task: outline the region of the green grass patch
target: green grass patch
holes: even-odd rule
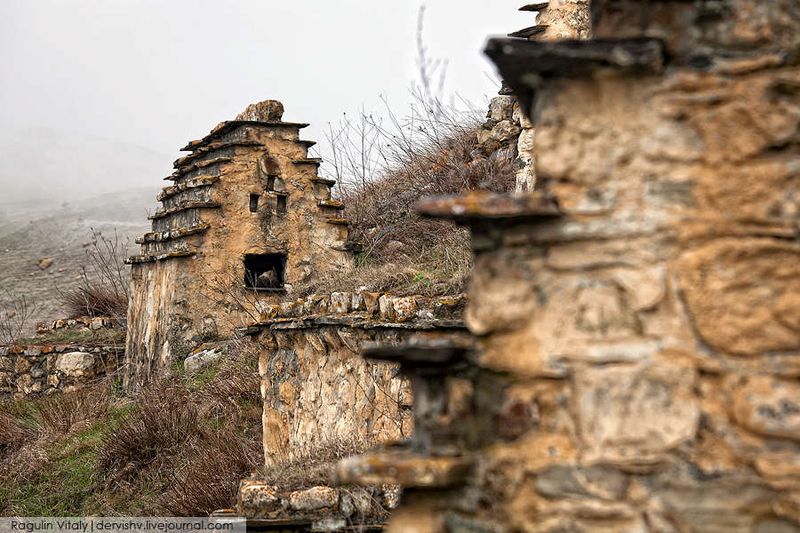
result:
[[[113,344],[124,344],[125,340],[125,331],[121,329],[109,329],[105,328],[98,330],[56,330],[40,336],[19,339],[17,343],[21,345],[62,344],[81,344],[90,345]]]

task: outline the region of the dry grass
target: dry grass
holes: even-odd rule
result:
[[[403,293],[419,293],[433,296],[460,292],[472,265],[468,232],[448,222],[420,218],[414,211],[414,205],[423,197],[435,195],[451,195],[473,190],[506,191],[513,190],[516,170],[513,158],[495,155],[487,156],[478,144],[477,136],[480,114],[474,110],[460,111],[418,92],[408,118],[401,120],[389,113],[386,123],[363,113],[357,121],[345,120],[339,128],[328,135],[332,150],[333,177],[339,181],[337,193],[346,206],[345,216],[352,221],[351,237],[363,245],[356,271],[345,276],[331,275],[301,289],[304,293],[352,289],[363,286],[369,289]]]
[[[120,320],[126,318],[130,283],[128,270],[124,262],[128,257],[129,241],[123,238],[115,231],[112,237],[106,237],[100,232],[92,230],[92,239],[86,247],[84,262],[80,269],[80,284],[74,288],[59,292],[63,306],[70,317],[95,316],[111,317]]]
[[[333,468],[340,459],[347,457],[361,454],[373,447],[376,443],[361,439],[354,435],[352,439],[322,442],[298,455],[292,460],[268,467],[261,467],[257,475],[271,485],[283,491],[291,491],[321,485],[329,485],[333,483]]]
[[[198,423],[198,414],[197,407],[189,402],[187,391],[166,381],[156,383],[141,395],[137,404],[137,409],[124,418],[120,426],[108,436],[98,454],[97,472],[111,485],[117,485],[131,481],[155,461],[169,462],[178,451],[181,445],[194,436]]]
[[[240,352],[233,354],[216,368],[209,368],[194,376],[180,375],[151,384],[134,398],[121,396],[109,380],[77,393],[0,404],[0,513],[35,516],[133,515],[176,516],[199,516],[233,504],[239,481],[253,473],[263,460],[261,449],[261,407],[257,366],[250,353]]]
[[[11,344],[18,340],[22,335],[26,326],[31,320],[36,312],[36,308],[28,299],[25,294],[17,294],[7,290],[2,290],[0,293],[0,301],[4,302],[0,309],[0,344]]]
[[[117,292],[107,286],[99,285],[82,286],[63,292],[62,297],[62,304],[70,318],[77,318],[87,316],[95,317],[99,316],[118,317],[123,317],[127,312],[128,299],[126,294]]]

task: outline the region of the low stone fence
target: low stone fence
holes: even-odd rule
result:
[[[283,490],[255,479],[248,479],[240,484],[236,508],[219,512],[222,517],[226,514],[247,517],[249,526],[266,529],[279,528],[283,531],[340,531],[349,526],[355,531],[381,531],[374,524],[383,522],[386,513],[395,508],[399,502],[400,490],[397,486],[385,485],[381,487],[350,487],[346,488],[322,486],[293,490]]]
[[[463,295],[439,297],[428,297],[416,295],[406,296],[397,296],[387,293],[361,291],[357,292],[339,292],[328,295],[311,295],[304,298],[275,305],[264,305],[261,310],[261,321],[265,322],[302,317],[329,316],[337,316],[348,315],[361,318],[378,319],[385,322],[404,323],[422,320],[461,320],[463,310],[466,304],[466,299]]]
[[[124,353],[124,325],[117,320],[106,317],[81,317],[37,324],[37,338],[0,347],[0,396],[10,396],[19,397],[51,394],[57,391],[69,392],[116,371],[122,364]]]
[[[13,345],[0,347],[0,396],[8,395],[19,396],[50,394],[60,390],[69,392],[102,376],[112,373],[120,366],[124,353],[124,346],[102,346],[92,347],[73,345],[32,345],[26,346]]]
[[[124,321],[108,317],[87,317],[89,316],[70,319],[59,319],[49,323],[41,322],[36,325],[37,335],[46,335],[52,332],[63,331],[67,330],[72,331],[95,331],[105,329],[125,328]]]

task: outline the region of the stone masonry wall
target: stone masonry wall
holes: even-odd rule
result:
[[[37,338],[24,343],[0,346],[0,396],[22,396],[51,394],[57,391],[71,392],[97,379],[115,373],[121,365],[124,353],[123,343],[114,343],[106,339],[122,336],[124,325],[119,324],[117,320],[106,317],[80,317],[71,319],[61,319],[48,323],[37,323]]]
[[[89,346],[70,344],[37,344],[35,345],[22,345],[0,346],[0,397],[7,395],[18,397],[32,395],[51,394],[57,391],[71,392],[101,377],[115,372],[120,366],[124,352],[124,346]]]
[[[392,516],[388,531],[787,532],[800,530],[800,108],[800,3],[788,1],[725,0],[719,1],[593,1],[595,40],[539,43],[493,39],[487,51],[536,125],[537,193],[522,197],[471,196],[425,202],[422,213],[451,218],[472,228],[476,259],[465,318],[479,349],[465,354],[428,350],[394,354],[431,398],[433,386],[450,388],[466,376],[474,386],[470,410],[456,427],[475,427],[473,434],[445,431],[435,419],[441,405],[415,406],[415,419],[432,419],[425,432],[443,435],[436,446],[420,446],[406,462],[370,455],[340,464],[340,482],[401,479],[407,490],[399,509]]]
[[[261,324],[248,328],[260,354],[260,371],[262,379],[264,449],[266,464],[272,464],[292,459],[337,442],[380,442],[403,440],[411,434],[410,412],[412,397],[407,382],[399,376],[395,365],[365,362],[359,355],[366,344],[398,344],[412,338],[459,338],[466,334],[459,316],[464,304],[463,298],[395,297],[378,293],[360,292],[313,296],[265,310]]]
[[[516,159],[518,166],[515,192],[528,192],[534,189],[536,179],[534,155],[535,128],[528,114],[522,111],[516,99],[506,87],[500,95],[491,100],[486,121],[478,131],[478,142],[484,152],[493,157],[507,157]],[[514,38],[536,41],[548,41],[570,39],[587,39],[591,32],[591,24],[588,0],[552,0],[548,2],[540,2],[523,6],[520,11],[536,13],[536,25],[510,34]]]

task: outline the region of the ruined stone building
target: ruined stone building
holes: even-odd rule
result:
[[[486,50],[535,126],[536,192],[517,196],[479,194],[427,200],[419,207],[426,216],[449,218],[472,229],[475,260],[465,324],[478,340],[476,349],[413,345],[369,349],[367,357],[398,362],[414,387],[416,434],[405,451],[379,451],[339,463],[339,481],[344,484],[400,483],[406,491],[387,528],[390,532],[501,531],[562,532],[791,532],[800,530],[800,66],[800,3],[793,0],[662,0],[656,1],[606,0],[593,2],[593,39],[541,42],[494,38]]]
[[[307,157],[311,142],[298,138],[304,124],[282,122],[283,106],[277,101],[267,101],[251,106],[233,121],[223,122],[201,140],[191,142],[183,149],[192,153],[176,161],[172,183],[158,195],[163,207],[151,216],[154,231],[141,238],[142,252],[131,258],[132,272],[125,365],[126,385],[134,389],[184,359],[193,349],[209,341],[224,340],[246,331],[240,340],[247,354],[257,357],[262,380],[264,461],[270,465],[339,442],[377,442],[403,438],[411,433],[410,407],[412,400],[408,385],[393,368],[365,363],[359,356],[363,343],[395,344],[414,338],[457,338],[465,334],[461,316],[463,297],[428,298],[411,295],[400,297],[353,287],[352,292],[300,295],[297,288],[324,274],[353,268],[356,244],[349,240],[349,221],[342,217],[343,204],[330,196],[334,182],[317,174],[321,160]]]
[[[131,302],[129,306],[126,356],[128,383],[134,385],[143,382],[154,371],[169,365],[177,355],[184,355],[201,342],[230,336],[234,329],[258,321],[260,305],[278,302],[293,291],[293,287],[327,271],[351,268],[354,258],[348,238],[348,222],[341,217],[342,204],[331,198],[332,181],[318,177],[319,159],[309,158],[308,150],[315,143],[300,139],[299,132],[307,125],[282,121],[283,105],[276,101],[266,101],[249,107],[234,120],[221,123],[202,139],[190,142],[183,150],[191,153],[175,162],[175,172],[165,179],[173,183],[160,193],[161,208],[150,216],[154,228],[140,239],[141,253],[129,260],[132,266]]]
[[[519,167],[516,176],[516,192],[524,192],[533,191],[535,180],[533,153],[533,144],[535,140],[535,128],[528,114],[522,111],[511,89],[504,83],[499,96],[492,99],[485,124],[478,132],[478,143],[495,156],[516,158]],[[546,41],[570,39],[584,39],[589,37],[591,26],[590,21],[589,0],[554,0],[523,5],[519,11],[536,14],[536,24],[509,34],[509,38],[532,41]]]

